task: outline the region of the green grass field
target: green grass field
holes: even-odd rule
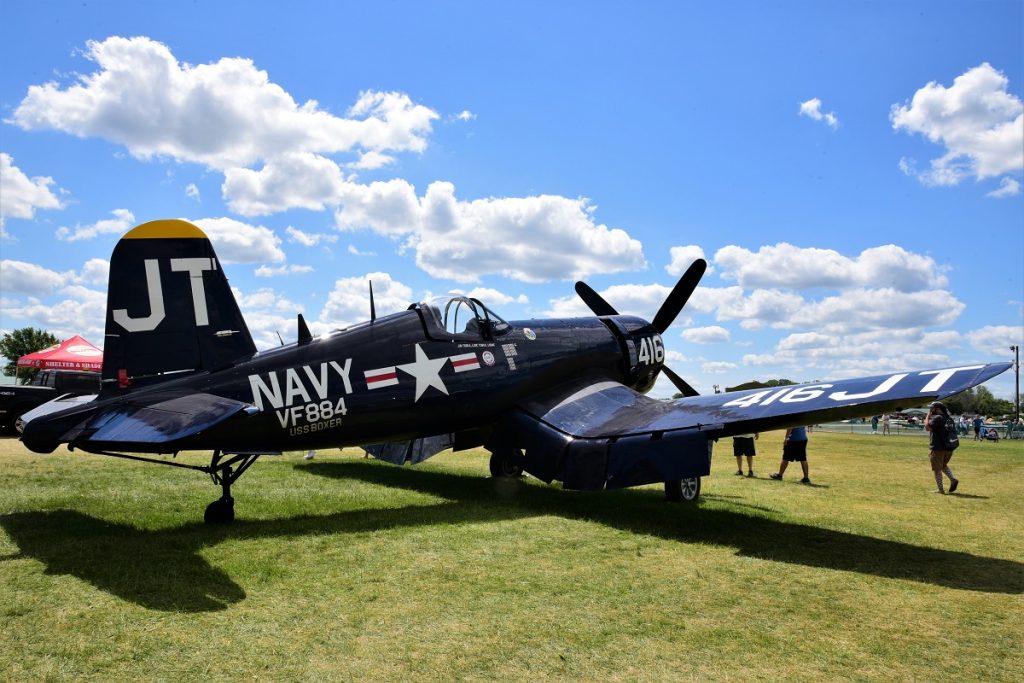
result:
[[[13,439],[0,440],[0,671],[3,680],[511,680],[1020,680],[1024,660],[1024,442],[963,443],[951,463],[962,483],[956,495],[935,496],[923,438],[812,433],[809,451],[813,486],[766,479],[777,468],[782,435],[776,431],[758,440],[757,479],[737,478],[729,440],[717,445],[713,469],[698,505],[667,505],[659,487],[599,494],[565,491],[530,480],[489,480],[485,452],[447,453],[412,469],[363,460],[357,451],[327,451],[306,462],[296,454],[262,459],[234,487],[237,523],[222,528],[202,524],[203,507],[220,493],[201,473],[74,453],[32,455]]]

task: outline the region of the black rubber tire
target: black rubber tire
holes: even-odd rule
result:
[[[233,499],[230,498],[226,499],[222,498],[214,501],[208,505],[204,513],[204,522],[207,524],[226,524],[234,521]]]
[[[681,502],[690,503],[694,502],[699,498],[701,489],[701,477],[689,478],[690,479],[667,481],[665,483],[665,493],[667,502]]]
[[[501,452],[492,453],[489,464],[491,475],[496,478],[516,478],[522,476],[523,469],[517,458],[518,451],[505,451]]]

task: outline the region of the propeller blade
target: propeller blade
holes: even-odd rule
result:
[[[594,290],[584,282],[578,281],[575,285],[575,291],[593,312],[598,316],[618,315],[617,311]]]
[[[703,259],[697,259],[687,270],[680,279],[662,305],[652,322],[653,327],[660,333],[664,333],[676,318],[696,288],[707,267],[707,262]]]
[[[665,373],[672,382],[680,391],[685,397],[699,396],[699,393],[676,373],[666,366],[662,366],[661,370]]]

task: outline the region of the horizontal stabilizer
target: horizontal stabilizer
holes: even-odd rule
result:
[[[145,447],[141,450],[150,450],[152,445],[175,445],[232,417],[253,410],[250,404],[204,393],[196,393],[141,405],[127,400],[100,410],[68,432],[61,440],[82,449],[107,448],[130,450],[133,443]]]
[[[34,419],[72,408],[84,406],[96,400],[97,394],[65,394],[40,405],[27,412],[22,415],[22,420],[26,425]]]

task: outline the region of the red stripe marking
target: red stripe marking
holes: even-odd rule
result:
[[[475,357],[473,358],[456,361],[452,361],[453,367],[460,367],[468,365],[479,365],[478,361]]]
[[[397,371],[391,371],[393,372],[384,373],[376,375],[367,375],[366,378],[367,383],[383,381],[397,378]]]

